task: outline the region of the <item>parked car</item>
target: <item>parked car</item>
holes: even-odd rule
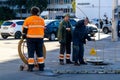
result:
[[[93,37],[98,31],[98,29],[96,25],[92,24],[88,24],[87,26],[88,34],[91,34],[89,35]]]
[[[16,39],[17,39],[21,38],[22,32],[21,34],[22,28],[22,27],[24,20],[7,20],[6,22],[5,20],[1,26],[1,34],[2,38],[6,39],[10,36],[12,36]]]
[[[54,41],[57,36],[58,29],[60,21],[58,20],[45,20],[45,28],[46,26],[45,34],[45,38],[47,38],[51,41]]]
[[[95,18],[93,19],[92,20],[91,18],[90,23],[95,24],[98,28],[99,24],[99,19]]]
[[[90,36],[94,36],[98,31],[98,29],[96,25],[92,24],[88,24],[87,27],[87,31],[89,35],[90,33]],[[78,18],[77,20],[73,19],[72,19],[70,19],[70,21],[73,27],[73,31],[78,20],[79,22]]]
[[[77,24],[77,20],[73,19],[70,19],[70,22],[73,28],[75,28],[76,22]]]
[[[108,24],[104,24],[102,28],[102,32],[106,34],[107,34],[112,31],[112,24],[110,23]]]
[[[120,37],[120,20],[119,20],[117,25],[118,29],[117,28],[118,32],[118,37]]]
[[[57,38],[58,28],[61,20],[45,20],[46,29],[45,32],[45,38],[47,38],[51,41],[52,41],[56,40],[54,39]],[[76,21],[74,19],[70,19],[70,21],[73,27],[74,28],[76,24]]]

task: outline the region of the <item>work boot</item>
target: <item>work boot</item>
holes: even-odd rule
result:
[[[44,71],[44,67],[45,67],[44,63],[42,64],[38,64],[39,66],[39,71]]]
[[[73,64],[72,60],[71,62],[70,60],[71,59],[66,59],[66,64]]]
[[[34,65],[28,65],[28,70],[26,71],[33,72]]]
[[[60,60],[60,65],[64,65],[64,60]]]
[[[87,63],[83,61],[84,62],[80,62],[80,64],[85,65],[87,65]]]
[[[44,68],[40,68],[39,71],[44,71]]]
[[[74,64],[75,66],[79,66],[81,65],[77,62],[75,62]]]

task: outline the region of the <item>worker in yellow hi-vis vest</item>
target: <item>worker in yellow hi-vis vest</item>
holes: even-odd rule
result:
[[[31,9],[31,13],[32,15],[26,19],[25,20],[23,26],[23,38],[26,38],[27,42],[28,54],[28,71],[32,72],[33,71],[34,63],[35,63],[34,58],[34,54],[36,51],[37,57],[37,62],[39,66],[39,70],[42,71],[44,71],[44,60],[42,48],[43,44],[44,32],[45,27],[44,18],[43,20],[40,16],[39,18],[40,9],[37,7],[32,7]]]

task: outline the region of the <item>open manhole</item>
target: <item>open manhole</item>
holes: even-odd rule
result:
[[[95,65],[109,65],[111,63],[104,62],[104,60],[102,58],[93,56],[91,57],[87,57],[86,60],[87,62],[92,64]]]
[[[104,66],[107,65],[105,66],[110,65],[110,63],[104,62],[88,62],[90,63],[97,66]]]

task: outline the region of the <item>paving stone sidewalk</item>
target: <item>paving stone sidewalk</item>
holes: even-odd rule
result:
[[[87,74],[92,73],[94,74],[98,73],[98,74],[102,73],[111,74],[109,73],[113,74],[112,73],[120,74],[120,53],[119,55],[120,51],[120,41],[114,42],[113,43],[110,39],[110,37],[100,40],[98,40],[95,42],[91,41],[86,43],[88,44],[85,45],[85,58],[91,57],[90,56],[90,54],[89,53],[91,48],[95,48],[95,49],[97,53],[97,57],[100,57],[103,61],[104,64],[99,65],[95,65],[91,63],[88,63],[88,65],[85,65],[75,66],[72,64],[59,65],[58,57],[59,53],[59,49],[57,49],[53,51],[47,53],[46,65],[46,69],[50,69],[55,73],[70,74],[84,74],[89,73]]]

